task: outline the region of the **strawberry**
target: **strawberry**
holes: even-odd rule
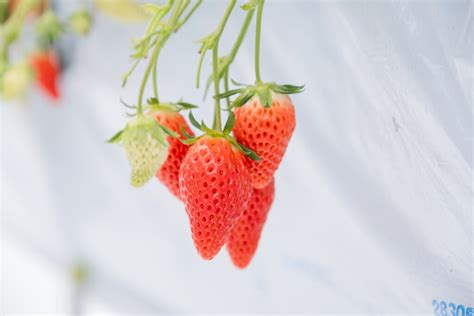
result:
[[[217,254],[223,245],[230,230],[236,222],[246,205],[251,193],[250,177],[246,168],[244,156],[228,138],[217,136],[204,135],[196,139],[195,143],[190,147],[182,163],[179,175],[180,190],[190,222],[193,239],[198,252],[202,258],[210,260]]]
[[[189,146],[179,141],[186,136],[192,136],[194,135],[184,118],[179,112],[182,109],[188,109],[196,106],[186,103],[180,102],[176,104],[155,104],[151,105],[151,109],[148,115],[154,117],[159,124],[166,127],[172,131],[178,134],[180,139],[169,136],[167,139],[169,146],[168,156],[166,160],[159,170],[156,173],[156,177],[177,197],[181,200],[179,189],[179,172],[181,164],[188,150]]]
[[[60,72],[60,68],[59,63],[56,56],[53,52],[43,52],[39,53],[35,53],[31,55],[29,61],[35,71],[36,75],[36,79],[38,84],[45,93],[52,99],[56,101],[59,99],[60,95],[58,88],[58,77]]]
[[[6,65],[0,64],[0,95],[6,100],[12,100],[12,99],[24,97],[33,79],[33,73],[31,68],[29,64],[25,61],[21,61],[12,65]]]
[[[248,266],[256,251],[262,230],[273,201],[274,195],[274,179],[263,189],[253,189],[252,195],[245,210],[230,233],[226,241],[227,249],[235,266],[242,269]]]
[[[157,171],[165,161],[167,157],[169,144],[166,139],[166,133],[155,120],[140,113],[136,118],[129,122],[125,128],[113,136],[108,142],[111,143],[118,143],[122,144],[126,152],[130,164],[132,168],[131,181],[131,185],[135,187],[141,187],[150,179],[155,175]]]
[[[233,131],[238,142],[254,150],[261,160],[260,162],[249,160],[250,173],[253,187],[259,189],[266,187],[270,182],[284,155],[288,144],[295,128],[295,110],[290,98],[286,94],[272,93],[272,99],[269,106],[264,106],[258,97],[252,97],[242,106],[235,109],[236,122]]]

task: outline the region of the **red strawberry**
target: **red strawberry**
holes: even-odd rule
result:
[[[254,189],[251,197],[246,208],[229,235],[226,241],[227,249],[235,266],[244,269],[250,262],[256,251],[262,230],[273,201],[274,195],[274,179],[263,189]]]
[[[193,239],[198,252],[202,258],[210,260],[217,254],[223,245],[228,234],[246,206],[251,194],[250,177],[246,168],[244,156],[225,138],[205,135],[199,138],[190,148],[182,163],[179,176],[180,192],[186,207],[186,211],[189,217]]]
[[[270,105],[266,107],[262,105],[259,97],[253,97],[242,106],[235,109],[236,122],[233,131],[238,142],[254,150],[261,160],[260,162],[249,160],[250,173],[253,187],[259,189],[266,187],[270,182],[284,155],[289,141],[295,128],[295,114],[294,107],[288,95],[272,92],[272,101]]]
[[[59,99],[60,95],[58,88],[58,79],[60,71],[60,67],[56,55],[52,52],[46,52],[42,53],[36,53],[30,56],[30,62],[35,71],[37,81],[39,85],[42,89],[49,97],[55,101]]]
[[[169,146],[168,156],[165,162],[157,172],[156,177],[177,197],[181,200],[179,189],[179,170],[182,162],[188,150],[188,145],[183,144],[180,140],[169,136],[168,138]],[[182,132],[183,128],[186,132],[186,133],[192,136],[193,133],[181,114],[175,111],[168,110],[162,109],[164,110],[152,110],[149,114],[153,116],[158,122],[160,124],[179,134],[183,140],[184,138]]]

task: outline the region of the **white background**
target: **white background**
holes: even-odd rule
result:
[[[195,252],[183,205],[154,180],[138,191],[129,186],[129,168],[122,148],[103,142],[126,124],[125,111],[118,98],[134,104],[143,67],[138,69],[125,89],[120,88],[121,75],[129,68],[130,38],[140,36],[146,25],[117,23],[99,13],[91,36],[73,42],[73,61],[62,78],[63,101],[54,107],[36,90],[25,104],[1,102],[2,121],[1,216],[2,247],[1,302],[4,314],[49,312],[65,313],[75,309],[118,313],[181,312],[432,313],[432,299],[473,306],[472,124],[473,94],[473,3],[469,1],[267,1],[264,17],[262,48],[262,73],[264,80],[306,85],[305,93],[293,97],[297,115],[297,128],[278,173],[276,197],[255,258],[248,269],[241,271],[233,267],[224,249],[212,262],[203,261]],[[176,100],[182,97],[201,106],[195,116],[211,120],[212,100],[202,101],[202,91],[194,88],[199,45],[196,41],[213,30],[225,8],[224,2],[208,1],[162,51],[159,62],[159,88],[162,100]],[[253,26],[231,70],[231,77],[240,82],[253,82]],[[221,51],[227,52],[241,25],[245,13],[236,8],[224,35]],[[77,263],[88,267],[89,277],[82,292],[75,292],[70,271]],[[206,59],[203,79],[210,73],[210,59]]]

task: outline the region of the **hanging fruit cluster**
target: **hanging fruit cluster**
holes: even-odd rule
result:
[[[60,98],[58,82],[61,71],[60,59],[55,49],[55,45],[59,38],[68,32],[80,35],[86,35],[91,27],[91,14],[86,8],[75,11],[64,20],[61,20],[52,8],[52,0],[0,0],[0,97],[6,100],[23,99],[31,85],[35,82],[38,86],[51,100],[55,101]],[[20,40],[25,24],[33,24],[37,43],[34,51],[29,51],[18,60],[13,60],[10,55],[13,44]]]
[[[161,50],[171,35],[175,33],[186,23],[203,1],[199,0],[191,6],[191,0],[170,0],[164,5],[146,4],[146,10],[154,12],[144,35],[133,43],[135,63],[124,77],[124,85],[140,61],[147,58],[148,62],[138,94],[137,105],[124,105],[137,111],[123,129],[108,141],[121,144],[124,148],[131,166],[131,186],[140,187],[155,176],[178,198],[183,202],[190,222],[192,237],[199,256],[211,261],[225,244],[233,262],[238,268],[245,268],[251,260],[257,248],[262,229],[273,201],[275,189],[274,175],[282,159],[295,128],[295,110],[289,95],[303,91],[303,86],[283,85],[262,81],[260,73],[260,43],[264,0],[251,0],[240,7],[247,12],[238,38],[228,55],[219,56],[219,42],[228,19],[236,5],[236,0],[230,0],[224,14],[215,30],[201,40],[200,57],[197,76],[197,88],[199,84],[201,68],[207,51],[212,51],[212,74],[206,83],[206,92],[213,83],[214,89],[214,117],[211,125],[197,119],[189,112],[189,121],[199,132],[195,136],[181,112],[197,107],[187,102],[161,102],[158,96],[157,81],[157,61]],[[229,89],[229,70],[243,41],[255,12],[257,16],[255,46],[255,84],[245,85],[232,81],[237,89]],[[145,87],[151,83],[153,95],[144,100]],[[227,112],[227,120],[223,125],[221,114]],[[221,109],[221,98],[226,100],[226,109]]]

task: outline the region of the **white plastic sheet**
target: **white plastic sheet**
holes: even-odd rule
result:
[[[2,235],[47,261],[52,269],[65,274],[69,265],[83,261],[91,271],[84,300],[98,300],[115,312],[274,312],[347,313],[433,313],[437,303],[464,305],[464,314],[473,305],[472,123],[473,95],[473,4],[469,1],[338,1],[268,1],[264,15],[262,73],[265,80],[306,85],[305,93],[293,97],[297,110],[297,129],[276,178],[277,194],[256,256],[247,271],[234,269],[224,250],[211,262],[202,261],[193,248],[184,207],[155,180],[139,191],[128,186],[128,166],[122,149],[103,142],[126,122],[118,97],[134,102],[141,70],[133,77],[125,90],[120,89],[121,74],[128,68],[129,38],[139,36],[144,25],[119,25],[99,15],[90,38],[76,42],[74,62],[63,78],[64,99],[59,107],[50,106],[41,96],[32,96],[28,105],[2,104]],[[194,90],[193,81],[198,57],[196,40],[211,31],[225,6],[220,1],[205,4],[163,52],[159,62],[160,93],[164,99],[175,100],[183,96],[202,105],[195,115],[211,119],[212,100],[201,102],[202,91]],[[23,272],[13,264],[13,251],[5,250],[4,312],[64,312],[64,305],[36,306],[34,298],[46,294],[25,285],[19,296],[17,279]],[[245,82],[253,81],[253,40],[251,31],[231,71],[234,79]],[[221,51],[230,48],[232,35],[237,33],[244,15],[242,11],[231,17]],[[42,279],[32,274],[30,283],[35,284]]]

